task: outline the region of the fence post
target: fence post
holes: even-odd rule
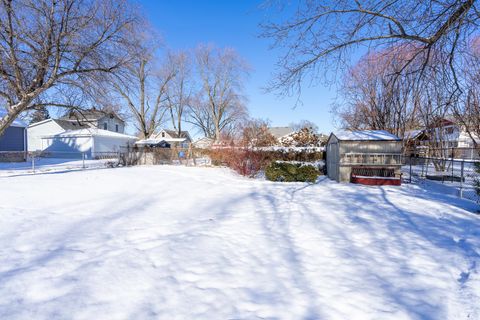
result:
[[[35,156],[36,155],[32,154],[32,169],[34,175],[35,173]]]
[[[410,169],[409,167],[410,171],[410,175],[409,182],[412,183],[412,165],[413,157],[411,154],[410,159]]]
[[[85,169],[85,152],[82,152],[82,169]]]
[[[463,198],[463,187],[464,171],[464,160],[461,161],[461,166],[460,183],[460,195],[459,193],[460,198]]]
[[[451,162],[452,160],[451,164],[452,168],[452,173],[451,182],[454,183],[454,159],[452,154],[452,158]]]

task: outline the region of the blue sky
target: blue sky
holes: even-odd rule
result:
[[[304,119],[312,121],[318,125],[321,132],[328,133],[334,129],[330,112],[330,107],[336,96],[336,90],[322,85],[311,87],[303,85],[301,98],[302,104],[295,107],[296,97],[279,98],[275,93],[265,93],[263,89],[271,78],[280,52],[269,49],[270,40],[257,37],[260,32],[258,24],[264,20],[268,12],[257,8],[263,1],[247,0],[240,1],[214,0],[209,1],[181,0],[139,0],[140,4],[154,28],[159,32],[165,45],[172,49],[188,49],[196,47],[200,43],[212,43],[220,47],[233,47],[251,65],[252,71],[246,86],[245,92],[249,100],[248,105],[251,116],[258,118],[269,119],[274,126],[281,126]]]

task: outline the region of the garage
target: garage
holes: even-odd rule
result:
[[[138,137],[118,133],[100,129],[90,128],[86,128],[72,131],[66,131],[62,133],[42,137],[42,146],[43,152],[53,157],[60,158],[81,158],[84,156],[88,159],[93,159],[111,155],[120,152],[125,148],[134,144]]]

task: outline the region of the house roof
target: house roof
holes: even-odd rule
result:
[[[188,131],[181,131],[179,135],[178,132],[174,130],[168,130],[164,129],[163,131],[164,131],[169,134],[172,138],[190,138]]]
[[[288,135],[294,133],[295,131],[293,128],[289,127],[271,127],[267,129],[269,130],[269,132],[277,139]]]
[[[93,136],[97,136],[117,138],[124,138],[133,139],[137,140],[138,138],[134,136],[127,135],[114,132],[95,128],[85,128],[83,129],[73,130],[51,135],[46,135],[41,138],[70,137]]]
[[[23,127],[23,128],[27,127],[27,124],[23,121],[20,119],[16,118],[12,123],[10,126],[15,127]],[[0,118],[3,118],[6,114],[7,116],[7,111],[5,110],[1,110],[0,108]]]
[[[370,130],[354,131],[350,131],[344,130],[346,131],[340,131],[332,133],[338,140],[343,141],[401,141],[401,139],[395,135],[388,132],[384,130]]]
[[[143,139],[136,142],[136,144],[141,145],[158,144],[162,142],[162,141],[167,142],[183,142],[187,139],[185,138],[161,138],[157,139]]]
[[[115,117],[120,120],[123,121],[115,112],[111,111],[109,111],[99,110],[95,108],[90,108],[92,109],[82,110],[72,110],[66,115],[60,118],[62,120],[68,120],[89,121],[93,121],[98,120],[106,116]]]
[[[84,124],[83,124],[77,120],[71,120],[53,119],[49,118],[51,119],[47,119],[37,122],[33,123],[28,126],[28,128],[30,128],[50,122],[54,122],[58,124],[63,130],[75,130],[83,128],[87,128],[90,127]]]
[[[403,139],[414,139],[418,137],[418,136],[424,132],[424,130],[410,130],[405,132],[403,137],[405,138]]]

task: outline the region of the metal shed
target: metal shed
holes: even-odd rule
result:
[[[352,182],[375,185],[390,184],[396,185],[400,184],[400,176],[402,161],[402,140],[398,137],[386,131],[380,130],[366,130],[362,131],[342,131],[331,134],[327,142],[326,153],[326,158],[327,174],[329,178],[341,182]]]

